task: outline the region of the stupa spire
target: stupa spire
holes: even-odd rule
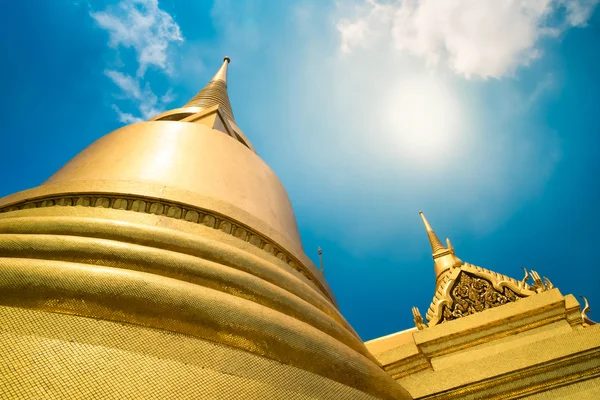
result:
[[[432,250],[432,255],[434,262],[434,270],[436,274],[436,280],[447,270],[453,267],[459,267],[463,262],[457,257],[455,256],[454,249],[451,244],[449,239],[446,239],[447,243],[447,247],[445,248],[429,224],[422,211],[419,212],[419,213],[423,221]]]
[[[183,107],[199,107],[203,109],[209,108],[218,105],[224,116],[231,121],[234,121],[234,117],[227,91],[227,70],[230,59],[229,57],[225,57],[222,65],[209,83]]]
[[[319,245],[318,250],[319,260],[320,270],[323,275],[324,275],[323,259],[322,256],[323,252]]]
[[[217,72],[211,81],[211,82],[215,81],[220,80],[227,84],[227,69],[228,65],[230,62],[230,58],[226,55],[223,60],[223,63],[221,67]]]
[[[419,213],[424,223],[429,240],[432,250],[433,254],[434,254],[440,251],[446,250],[428,222],[422,211],[419,212]]]

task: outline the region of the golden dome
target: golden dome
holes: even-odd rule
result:
[[[57,193],[117,193],[148,197],[196,207],[227,216],[248,227],[264,234],[304,263],[312,264],[304,254],[293,210],[285,189],[273,171],[254,151],[250,142],[234,122],[226,89],[226,75],[229,58],[226,58],[221,68],[207,86],[194,97],[185,107],[165,112],[145,122],[125,126],[97,140],[50,177],[42,186],[1,199],[0,206]],[[223,85],[215,88],[215,84]]]
[[[198,398],[198,393],[215,393],[214,398],[291,398],[399,399],[410,399],[410,395],[384,372],[340,312],[323,275],[303,252],[293,210],[285,189],[268,165],[259,158],[248,139],[234,122],[226,90],[227,58],[215,78],[184,107],[163,113],[150,120],[121,128],[95,141],[40,186],[0,199],[0,325],[10,326],[15,335],[7,339],[22,359],[33,359],[41,354],[52,358],[48,362],[12,365],[10,377],[0,377],[0,385],[9,386],[22,398],[35,398],[36,384],[24,386],[19,383],[23,374],[60,397],[77,397],[84,391],[102,398]],[[6,359],[0,356],[0,370],[5,370]],[[194,388],[181,394],[182,386]]]

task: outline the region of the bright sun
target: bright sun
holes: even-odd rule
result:
[[[384,118],[386,125],[386,130],[391,137],[387,138],[396,151],[414,162],[419,160],[429,162],[441,158],[454,152],[460,148],[460,140],[463,135],[464,127],[463,109],[458,96],[452,93],[452,89],[440,79],[434,76],[422,76],[408,79],[397,86],[392,95],[385,103]]]

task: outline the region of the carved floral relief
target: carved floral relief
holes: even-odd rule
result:
[[[443,308],[441,322],[449,321],[469,315],[473,314],[511,302],[513,302],[522,297],[507,287],[503,287],[503,291],[501,292],[495,289],[490,281],[472,274],[461,271],[450,293],[452,300],[451,306],[445,305]]]

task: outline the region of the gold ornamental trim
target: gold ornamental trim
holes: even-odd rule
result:
[[[100,193],[79,193],[60,196],[50,196],[22,201],[0,209],[0,213],[36,208],[60,206],[72,206],[109,208],[157,215],[203,225],[223,232],[249,243],[262,250],[280,259],[302,275],[319,289],[331,303],[335,303],[324,287],[299,260],[277,243],[249,227],[235,220],[216,212],[168,200],[142,196],[128,196]]]
[[[536,294],[529,285],[506,276],[465,262],[461,267],[452,269],[441,276],[438,288],[426,316],[429,327],[491,308],[526,297]],[[462,300],[455,292],[462,290],[470,294],[464,296],[475,298],[483,308],[465,311],[451,316],[456,305]],[[486,286],[482,292],[473,297],[475,289],[471,286],[479,284]]]

